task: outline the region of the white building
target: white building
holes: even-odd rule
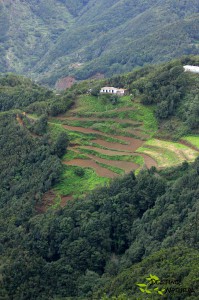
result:
[[[197,66],[186,65],[187,66],[184,66],[185,73],[186,72],[199,73],[199,67]]]
[[[127,92],[127,90],[125,89],[121,89],[113,87],[102,87],[100,91],[100,93],[109,94],[121,95],[121,96],[126,94]]]

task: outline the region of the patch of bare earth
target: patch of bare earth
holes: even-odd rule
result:
[[[179,140],[180,143],[192,149],[192,150],[199,151],[199,148],[198,148],[189,142],[181,139],[182,140]]]
[[[105,155],[112,156],[122,156],[133,155],[131,156],[135,155],[133,153],[121,151],[113,150],[99,148],[92,146],[83,146],[81,147],[80,146],[80,150],[81,148],[91,150],[92,150]],[[71,150],[73,150],[72,147]]]
[[[51,190],[45,193],[44,194],[42,198],[42,202],[41,203],[37,203],[36,207],[36,211],[39,213],[43,213],[46,212],[49,207],[54,204],[54,201],[56,197],[56,194]]]
[[[73,196],[71,195],[67,195],[69,196],[61,196],[61,200],[60,205],[61,207],[65,207],[68,201],[73,200]]]
[[[24,126],[24,123],[21,117],[17,114],[16,119],[19,124],[19,125]]]
[[[111,118],[111,120],[108,118],[104,118],[84,117],[77,117],[71,116],[67,117],[62,116],[58,116],[54,118],[61,120],[76,121],[83,121],[81,122],[88,121],[92,121],[96,122],[105,121],[113,121],[117,123],[122,123],[120,124],[126,123],[137,126],[142,124],[143,123],[139,122],[128,119]]]
[[[101,154],[112,156],[129,156],[127,155],[134,156],[139,156],[143,157],[145,164],[145,165],[147,168],[151,168],[153,166],[158,167],[158,165],[156,161],[151,157],[145,154],[139,153],[140,154],[133,152],[129,152],[113,150],[103,149],[91,146],[83,146],[82,148],[90,150],[93,150]]]
[[[158,166],[157,162],[151,157],[148,155],[137,152],[137,155],[135,152],[134,155],[142,156],[144,158],[145,166],[149,169],[154,166],[155,167],[157,168]]]
[[[93,160],[78,159],[74,159],[68,162],[65,162],[64,164],[73,166],[77,166],[86,168],[90,168],[94,169],[97,175],[103,177],[113,178],[119,175],[113,172],[112,171],[100,166]]]
[[[88,128],[79,127],[75,126],[63,125],[64,128],[68,130],[79,132],[89,134],[99,134],[104,135],[104,134],[96,130],[95,130]]]
[[[126,142],[129,145],[125,145],[118,143],[109,142],[99,139],[92,140],[92,142],[109,149],[123,151],[129,152],[133,152],[137,150],[138,148],[142,146],[144,142],[140,140],[132,138],[121,136],[113,136],[113,137]]]
[[[60,90],[64,90],[70,88],[76,81],[74,77],[73,77],[67,76],[69,77],[60,78],[56,83],[55,87],[56,89],[62,91]]]

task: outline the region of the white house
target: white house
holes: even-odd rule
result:
[[[100,93],[108,94],[112,94],[119,95],[121,96],[126,94],[127,92],[127,90],[125,89],[121,89],[113,87],[102,87],[100,91]]]
[[[197,66],[196,66],[187,65],[183,67],[185,71],[186,72],[199,73],[199,67]]]

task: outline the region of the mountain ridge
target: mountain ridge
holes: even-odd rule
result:
[[[5,22],[2,31],[1,46],[0,50],[1,72],[12,71],[30,76],[45,84],[54,85],[58,79],[68,76],[72,76],[79,80],[86,79],[99,72],[103,73],[106,77],[132,70],[136,66],[170,60],[172,58],[188,54],[198,54],[199,6],[196,0],[178,2],[155,0],[138,2],[126,0],[122,1],[111,0],[108,4],[103,0],[97,1],[92,0],[88,1],[79,0],[73,1],[66,1],[51,0],[50,6],[48,1],[37,4],[31,1],[24,2],[17,0],[18,8],[26,16],[26,20],[18,14],[18,21],[13,18],[13,14],[17,12],[16,7],[12,2],[1,2],[0,13],[10,21]],[[23,34],[14,31],[12,35],[9,30],[20,27]],[[82,64],[79,68],[70,68],[75,64]],[[50,21],[47,26],[46,20]]]

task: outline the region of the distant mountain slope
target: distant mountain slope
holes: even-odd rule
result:
[[[99,72],[103,73],[108,76],[130,70],[136,66],[141,66],[146,63],[154,63],[168,60],[174,57],[178,57],[184,54],[199,54],[198,46],[199,18],[199,5],[197,0],[186,1],[156,0],[143,1],[129,0],[104,0],[52,0],[39,2],[35,0],[25,2],[18,0],[14,2],[3,0],[0,6],[1,25],[0,52],[1,72],[12,71],[28,74],[52,85],[61,77],[73,75],[78,79],[85,79]]]
[[[3,0],[0,4],[0,31],[1,35],[0,42],[0,57],[1,67],[0,71],[13,71],[21,73],[25,73],[33,67],[34,65],[46,52],[55,42],[57,38],[67,27],[73,18],[71,13],[62,1],[51,0],[45,1],[30,0],[26,1],[17,0],[15,1],[8,0],[8,1]]]
[[[114,74],[132,70],[133,67],[141,65],[145,63],[154,63],[168,60],[173,57],[178,57],[184,54],[197,54],[199,50],[197,45],[199,28],[198,2],[194,0],[187,3],[174,3],[171,1],[159,1],[155,0],[138,2],[136,1],[110,1],[108,7],[104,0],[100,1],[90,1],[86,8],[82,11],[82,15],[78,17],[72,27],[64,32],[53,48],[51,48],[43,58],[35,67],[34,71],[38,73],[44,73],[46,78],[50,75],[52,84],[58,78],[69,74],[73,74],[79,79],[84,79],[94,75],[97,71],[109,76]],[[84,64],[80,68],[74,69],[70,66],[76,62]]]

